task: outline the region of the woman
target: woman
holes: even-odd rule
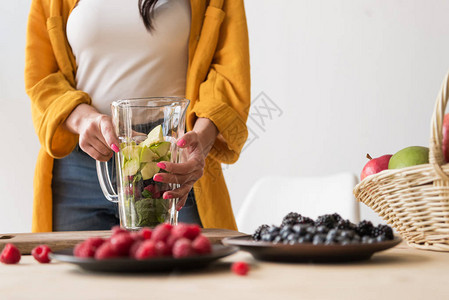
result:
[[[117,149],[117,141],[111,130],[111,119],[104,109],[108,103],[103,97],[119,98],[121,92],[125,97],[162,96],[155,93],[182,93],[191,101],[186,118],[188,132],[177,143],[191,154],[185,164],[166,164],[168,174],[160,176],[159,181],[182,183],[180,189],[164,194],[165,198],[180,197],[182,206],[193,184],[193,194],[201,224],[205,227],[237,229],[220,163],[232,163],[236,161],[247,137],[246,121],[250,103],[249,53],[246,22],[243,1],[203,0],[144,0],[131,4],[127,1],[57,0],[33,0],[29,16],[27,37],[25,78],[26,90],[31,100],[33,122],[42,147],[39,153],[36,167],[34,185],[33,231],[100,229],[111,225],[108,221],[101,224],[92,224],[85,228],[64,223],[64,219],[74,216],[80,220],[110,218],[111,211],[104,197],[91,206],[89,200],[75,207],[71,205],[85,195],[85,184],[99,185],[93,173],[95,159],[107,161]],[[142,71],[141,65],[146,65],[128,53],[145,55],[144,46],[152,55],[145,58],[149,65],[156,64],[161,59],[168,63],[173,59],[185,58],[185,62],[168,67],[169,73],[152,75],[165,68],[149,68]],[[127,75],[135,76],[135,69],[152,76],[143,76],[131,86]],[[111,53],[125,61],[116,69],[108,69],[109,64],[118,62],[104,53]],[[70,177],[65,177],[68,172],[77,178],[80,189],[70,189]],[[122,40],[119,49],[99,43],[103,41],[116,43],[116,33]],[[145,45],[139,43],[143,33],[150,42]],[[179,54],[170,56],[171,47],[177,47]],[[150,90],[142,88],[150,81]],[[168,34],[165,39],[161,39],[160,33]],[[178,75],[170,78],[172,70]],[[140,30],[137,24],[131,20],[139,20]],[[166,45],[160,45],[157,41],[165,41]],[[98,2],[102,5],[93,8]],[[120,78],[107,78],[116,75]],[[98,82],[99,77],[106,79]],[[95,11],[97,15],[88,14]]]

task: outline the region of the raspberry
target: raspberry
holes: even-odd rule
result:
[[[139,233],[143,238],[144,240],[151,239],[152,234],[152,230],[149,228],[146,227],[142,228],[139,232]]]
[[[3,250],[0,255],[0,261],[5,264],[15,264],[19,262],[21,258],[21,254],[17,247],[14,245],[10,243],[6,244]]]
[[[201,233],[201,229],[198,225],[194,224],[187,224],[181,223],[172,228],[172,235],[173,235],[178,238],[186,238],[192,240],[193,240]]]
[[[162,223],[164,224],[160,224],[153,230],[151,238],[154,242],[159,241],[166,241],[170,235],[172,230],[173,226],[167,223]]]
[[[247,274],[249,271],[249,265],[245,262],[234,262],[231,266],[231,271],[238,275],[243,276],[247,275]]]
[[[105,242],[106,241],[102,238],[98,237],[92,237],[85,240],[85,243],[94,248],[95,248],[95,250]]]
[[[125,233],[129,232],[125,229],[120,227],[120,225],[115,225],[117,226],[114,226],[111,228],[112,234],[113,235],[121,233]]]
[[[170,246],[165,242],[161,241],[157,241],[155,244],[155,248],[158,255],[161,256],[167,256],[171,255],[171,250],[172,250]]]
[[[200,254],[207,254],[211,252],[211,244],[208,238],[203,235],[200,235],[194,239],[192,243],[192,247],[195,253]]]
[[[50,248],[46,245],[39,245],[33,249],[31,253],[34,258],[40,263],[48,263],[50,262],[49,253],[51,253],[52,252]]]
[[[132,245],[129,251],[129,257],[135,258],[136,253],[138,249],[141,245],[143,242],[143,240],[137,240],[139,241],[135,241]]]
[[[85,258],[94,257],[95,255],[96,248],[94,248],[90,246],[86,243],[84,242],[79,242],[74,248],[73,252],[76,257]]]
[[[154,241],[150,240],[145,240],[138,248],[135,253],[134,257],[140,260],[155,257],[157,256],[157,253]]]
[[[109,242],[105,242],[99,247],[95,253],[95,258],[99,260],[113,258],[115,258],[119,256],[117,252],[114,249],[113,245]]]
[[[120,256],[127,256],[129,252],[129,250],[131,246],[134,242],[134,240],[130,233],[126,232],[127,233],[120,233],[113,235],[110,239],[110,243],[114,251]]]
[[[172,250],[173,255],[175,258],[179,258],[191,256],[193,254],[194,254],[192,247],[192,243],[189,239],[185,238],[179,238],[175,243]]]

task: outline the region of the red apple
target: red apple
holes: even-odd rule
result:
[[[449,162],[449,114],[446,114],[444,117],[442,129],[442,133],[443,137],[442,142],[442,149],[445,162]]]
[[[373,159],[368,153],[366,157],[370,159],[366,164],[363,169],[361,173],[360,178],[362,180],[368,176],[372,175],[384,170],[388,169],[388,165],[391,157],[393,156],[389,154],[381,156]]]

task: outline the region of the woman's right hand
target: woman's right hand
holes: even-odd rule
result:
[[[64,126],[71,132],[79,135],[79,145],[81,149],[93,158],[100,161],[107,161],[112,157],[113,151],[117,152],[119,151],[118,144],[119,144],[118,139],[115,133],[111,117],[100,113],[93,106],[86,104],[79,104],[72,112],[65,121]]]

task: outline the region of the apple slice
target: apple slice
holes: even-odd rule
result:
[[[140,163],[138,158],[132,158],[130,159],[125,161],[123,166],[123,170],[124,176],[131,176],[135,175],[138,171],[140,167]]]
[[[166,141],[159,143],[151,146],[150,149],[160,157],[161,157],[165,156],[168,152],[170,148],[171,144],[170,142],[164,142]]]
[[[149,147],[146,146],[142,147],[140,155],[140,161],[143,162],[152,162],[157,159],[158,159],[158,155]]]
[[[158,167],[156,162],[149,162],[145,164],[141,171],[142,179],[144,180],[151,179],[154,175],[160,171],[160,168]]]
[[[141,143],[140,144],[141,148],[142,146],[146,146],[148,147],[158,143],[164,142],[164,139],[161,125],[158,125],[149,133],[146,139],[146,140]]]
[[[124,160],[129,160],[135,158],[139,158],[139,152],[140,150],[138,146],[134,145],[127,145],[129,146],[125,146],[121,151],[122,151],[122,156],[126,159]]]

